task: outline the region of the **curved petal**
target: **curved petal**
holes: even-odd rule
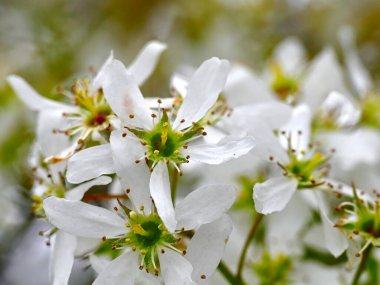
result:
[[[234,108],[231,116],[226,120],[232,128],[236,127],[236,126],[244,128],[248,130],[252,128],[255,124],[265,124],[272,130],[278,129],[284,125],[284,122],[286,122],[290,119],[292,112],[292,108],[287,104],[280,102],[273,101],[275,102],[266,102],[260,103],[241,106]]]
[[[317,110],[320,105],[331,91],[336,91],[345,94],[350,94],[345,85],[343,74],[332,48],[326,48],[313,62],[305,76],[303,88],[303,100],[313,111]]]
[[[304,151],[308,149],[311,133],[311,124],[312,116],[310,108],[306,104],[301,104],[294,108],[293,112],[289,121],[281,130],[285,132],[285,136],[281,134],[279,137],[284,149],[295,149],[298,155],[302,155],[302,151]],[[289,142],[289,136],[290,138],[290,146],[288,146]]]
[[[161,54],[166,48],[166,44],[156,41],[151,41],[146,44],[132,63],[127,67],[127,71],[132,74],[135,80],[138,85],[142,85],[145,81],[151,74],[153,72],[156,65]]]
[[[174,231],[177,223],[174,210],[172,201],[170,184],[168,171],[167,166],[164,162],[159,162],[155,167],[152,173],[150,180],[150,191],[159,215],[166,227],[170,232]]]
[[[111,50],[110,54],[99,70],[96,76],[93,80],[91,84],[91,91],[94,92],[98,89],[102,87],[102,80],[103,74],[107,65],[111,63],[114,58],[113,50],[112,52]]]
[[[183,228],[187,230],[195,229],[204,224],[211,223],[228,211],[234,202],[236,197],[236,190],[233,186],[221,185],[207,185],[209,186],[204,186],[192,192],[188,195],[177,205],[175,210],[177,222],[177,229],[181,229]]]
[[[37,93],[25,80],[18,76],[14,75],[7,76],[8,83],[12,86],[13,89],[21,100],[31,109],[37,111],[42,111],[46,110],[51,109],[72,110],[72,107],[46,98]]]
[[[190,145],[187,152],[190,156],[190,160],[196,161],[209,164],[220,164],[234,158],[237,158],[248,153],[255,145],[255,141],[253,137],[236,138],[232,137],[228,137],[223,139],[217,144],[213,145],[209,144],[204,144]]]
[[[180,126],[180,129],[184,129],[192,125],[193,122],[197,122],[205,116],[209,109],[213,106],[217,99],[225,84],[229,70],[229,62],[226,60],[221,60],[214,57],[202,63],[202,65],[196,70],[189,83],[187,94],[184,100],[173,125],[173,128]],[[184,119],[184,123],[179,123]]]
[[[274,101],[275,97],[272,93],[264,79],[260,77],[247,67],[243,65],[238,64],[234,64],[232,67],[227,79],[226,85],[223,93],[226,95],[228,103],[231,107],[240,106],[248,104]]]
[[[97,274],[99,274],[103,271],[104,271],[107,266],[113,261],[109,260],[112,258],[107,255],[103,255],[99,256],[100,255],[91,254],[89,258],[89,263],[90,261],[91,266]]]
[[[164,280],[164,285],[174,285],[191,284],[191,274],[193,269],[192,266],[188,260],[180,254],[167,248],[163,254],[159,249],[158,254],[161,269],[161,273]]]
[[[193,266],[192,279],[198,284],[205,284],[215,271],[224,253],[225,246],[233,228],[231,219],[226,215],[224,215],[212,223],[201,226],[196,232],[192,238],[187,249],[186,258]]]
[[[264,214],[269,214],[273,212],[278,212],[284,209],[292,197],[295,192],[297,188],[298,182],[296,179],[285,177],[276,177],[268,180],[263,183],[256,183],[253,190],[253,198],[255,203],[255,207],[258,212]]]
[[[77,243],[75,236],[69,234],[60,230],[55,233],[55,240],[52,253],[50,268],[51,280],[51,284],[56,285],[67,285],[71,272],[74,261],[74,254]]]
[[[104,174],[110,174],[115,173],[110,144],[102,144],[104,145],[95,146],[81,151],[77,153],[69,159],[68,163],[68,167],[66,175],[67,180],[71,183],[77,184],[97,177]]]
[[[332,222],[328,216],[328,209],[326,204],[322,197],[321,193],[317,193],[316,196],[318,201],[320,213],[321,218],[322,222],[326,246],[329,251],[336,257],[340,256],[348,247],[348,242],[346,238],[342,232],[338,229],[334,227],[334,223]]]
[[[74,188],[67,192],[65,198],[69,200],[73,200],[80,201],[83,197],[84,195],[91,187],[99,185],[106,185],[112,182],[111,178],[107,176],[101,176],[97,178],[82,184]]]
[[[360,117],[360,109],[344,95],[334,91],[330,92],[326,99],[321,106],[321,116],[332,117],[336,125],[340,127],[351,127],[355,125],[359,121]]]
[[[70,146],[71,144],[69,137],[66,135],[58,132],[54,132],[54,130],[62,130],[67,128],[70,123],[68,119],[63,116],[63,111],[59,109],[54,109],[56,110],[41,111],[38,117],[36,134],[37,136],[37,143],[40,147],[41,152],[43,153],[45,157],[49,157],[58,154]]]
[[[295,75],[299,75],[303,68],[306,61],[306,55],[305,49],[301,42],[297,38],[289,37],[280,43],[276,48],[274,55],[274,59],[281,67],[287,74]]]
[[[106,65],[101,79],[102,81],[104,94],[113,111],[118,115],[118,117],[131,126],[144,128],[148,129],[152,127],[151,113],[137,84],[132,74],[128,73],[125,69],[124,65],[118,60],[113,60],[112,62]]]
[[[116,214],[103,208],[91,205],[78,201],[72,201],[60,198],[50,197],[45,199],[43,205],[45,212],[50,222],[58,228],[74,235],[92,238],[113,237],[126,233],[125,221]]]
[[[92,285],[115,285],[119,284],[128,285],[134,285],[136,276],[139,270],[138,259],[138,253],[131,251],[127,251],[109,263],[107,267],[102,271]]]
[[[115,166],[115,170],[120,180],[120,182],[124,190],[129,189],[129,196],[137,211],[140,211],[142,205],[148,214],[151,207],[151,201],[149,187],[150,171],[144,161],[137,163],[135,161],[140,159],[144,154],[144,147],[137,140],[122,136],[122,132],[118,131],[114,131],[111,133],[110,142],[112,151],[112,155]]]
[[[348,27],[343,27],[339,32],[339,36],[341,44],[344,54],[345,62],[347,65],[349,76],[359,96],[364,96],[367,92],[371,90],[373,86],[370,74],[362,62],[355,47],[355,37],[354,33],[352,29]]]

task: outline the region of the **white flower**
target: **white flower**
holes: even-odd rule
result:
[[[198,189],[192,192],[175,207],[175,223],[173,228],[166,227],[168,218],[147,209],[140,213],[135,211],[125,210],[123,205],[124,212],[118,209],[117,214],[108,210],[78,201],[73,201],[52,197],[44,200],[44,208],[51,223],[68,233],[78,236],[103,239],[116,249],[120,249],[123,253],[106,266],[101,272],[94,284],[134,284],[135,277],[140,274],[140,269],[144,268],[150,273],[165,281],[166,285],[200,284],[210,277],[215,270],[222,256],[225,243],[232,229],[230,219],[223,214],[233,205],[235,197],[235,190],[231,187],[219,185],[210,185]],[[179,238],[183,232],[195,229],[195,233],[187,247],[183,234],[181,240]],[[161,189],[166,193],[171,189]]]
[[[180,164],[195,161],[210,164],[219,164],[247,153],[254,147],[255,143],[252,137],[237,138],[227,137],[215,144],[203,143],[201,138],[205,135],[202,120],[217,99],[224,85],[228,71],[228,61],[213,58],[204,62],[194,74],[190,82],[187,94],[172,123],[169,112],[160,109],[158,113],[151,111],[148,107],[132,76],[126,72],[124,66],[118,61],[111,62],[106,68],[103,88],[108,101],[115,112],[125,125],[125,132],[116,130],[111,133],[110,143],[90,148],[82,151],[73,156],[69,161],[67,176],[69,182],[78,183],[88,180],[103,174],[118,173],[123,189],[128,189],[128,194],[135,204],[136,209],[145,208],[150,208],[150,196],[152,197],[160,215],[165,211],[172,209],[170,193],[164,198],[161,188],[169,184],[169,177],[166,163],[178,169]],[[149,165],[153,174],[150,174],[145,162]],[[148,193],[148,182],[153,185]]]
[[[21,78],[15,75],[8,76],[8,81],[11,85],[21,100],[31,109],[39,112],[38,133],[38,139],[40,143],[44,143],[43,141],[53,138],[52,131],[58,135],[63,134],[67,135],[68,145],[57,153],[49,154],[48,161],[53,162],[59,162],[71,156],[78,150],[82,148],[87,138],[90,138],[104,142],[100,134],[109,129],[114,123],[114,116],[104,97],[101,87],[101,77],[107,64],[112,61],[113,57],[112,52],[110,56],[100,69],[97,75],[93,80],[85,79],[75,81],[71,91],[68,95],[72,100],[72,104],[68,104],[55,101],[46,98],[40,95],[26,82]],[[163,43],[153,41],[148,43],[128,68],[128,71],[133,74],[134,78],[138,84],[142,84],[151,73],[157,61],[159,56],[166,47]]]

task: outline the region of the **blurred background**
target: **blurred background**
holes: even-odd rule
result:
[[[113,49],[116,57],[128,64],[147,40],[156,39],[168,43],[168,50],[164,53],[154,74],[142,88],[144,93],[153,96],[167,96],[171,72],[180,70],[183,65],[198,66],[203,60],[213,56],[217,56],[240,62],[258,70],[263,66],[277,44],[289,36],[298,37],[304,44],[310,58],[327,45],[334,46],[340,56],[337,34],[338,29],[344,25],[351,25],[356,33],[359,52],[366,66],[377,79],[380,73],[380,0],[207,0],[178,1],[160,0],[111,0],[107,1],[93,0],[70,1],[58,0],[17,0],[0,0],[0,219],[0,285],[27,284],[48,284],[48,250],[43,239],[37,234],[45,225],[32,223],[30,194],[31,178],[27,160],[34,132],[35,114],[23,105],[4,80],[8,74],[17,74],[23,77],[43,95],[53,98],[57,96],[56,87],[71,83],[73,78],[86,74],[99,67]],[[88,284],[92,273],[80,264],[71,278],[71,284]]]

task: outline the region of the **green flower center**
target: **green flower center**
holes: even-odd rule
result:
[[[278,97],[280,100],[290,102],[290,103],[296,99],[297,98],[294,98],[297,94],[299,90],[299,83],[297,79],[284,73],[280,66],[278,65],[274,65],[273,68],[274,78],[271,84],[271,87],[273,91]]]
[[[261,260],[253,265],[254,270],[259,279],[259,285],[270,285],[274,284],[279,285],[284,285],[289,284],[290,280],[289,279],[289,274],[292,269],[292,262],[290,258],[283,255],[279,255],[272,257],[268,251],[265,251],[263,255]]]

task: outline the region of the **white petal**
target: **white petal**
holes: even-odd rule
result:
[[[190,145],[188,149],[188,153],[190,156],[190,160],[196,161],[209,164],[220,164],[234,158],[237,158],[248,153],[255,145],[255,141],[253,137],[236,138],[232,137],[226,137],[217,144],[213,145],[209,144],[204,144]]]
[[[159,215],[164,223],[167,229],[171,232],[173,232],[176,226],[177,222],[175,218],[175,214],[172,201],[170,184],[168,171],[167,166],[164,162],[159,162],[155,167],[151,175],[150,182],[150,191]]]
[[[301,42],[296,38],[290,37],[281,42],[277,47],[274,53],[274,59],[277,64],[279,64],[286,74],[295,75],[299,75],[303,68],[306,60],[305,49]]]
[[[275,96],[273,95],[266,82],[246,66],[236,64],[232,66],[232,67],[228,77],[224,91],[226,95],[228,103],[231,107],[240,106],[248,104],[266,102],[270,102],[275,100]]]
[[[346,238],[342,232],[338,229],[334,227],[334,223],[332,222],[328,216],[328,210],[327,205],[322,196],[321,193],[315,193],[318,200],[321,218],[325,237],[325,241],[327,249],[336,257],[340,256],[348,247],[348,242]]]
[[[188,79],[183,76],[183,75],[174,73],[171,78],[170,85],[171,90],[175,91],[175,93],[179,94],[182,98],[186,97],[188,87],[189,83]]]
[[[283,210],[290,200],[295,192],[297,188],[298,183],[296,179],[285,177],[276,177],[268,180],[263,183],[259,183],[255,184],[253,191],[253,198],[255,203],[255,207],[258,212],[264,214],[269,214],[273,212],[277,212]]]
[[[336,91],[345,94],[349,94],[344,82],[344,78],[340,67],[333,50],[330,48],[326,48],[313,62],[305,76],[303,90],[303,100],[313,111],[317,110],[328,94],[332,91]]]
[[[289,121],[281,130],[286,132],[286,136],[280,134],[280,141],[285,149],[288,149],[289,140],[288,139],[289,135],[291,138],[291,149],[295,149],[298,155],[302,155],[302,151],[304,151],[308,149],[310,139],[311,131],[310,133],[312,115],[309,107],[305,104],[301,104],[294,108],[292,115]]]
[[[101,185],[106,185],[112,182],[111,178],[107,176],[102,176],[82,184],[74,188],[67,192],[65,198],[69,200],[76,200],[78,201],[82,199],[84,195],[88,190],[94,186]]]
[[[138,252],[129,251],[124,253],[109,263],[107,267],[102,271],[92,285],[117,285],[121,284],[126,285],[134,285],[135,279],[139,271],[138,266]]]
[[[91,87],[91,92],[96,92],[98,89],[102,87],[102,82],[103,74],[107,65],[111,63],[114,58],[113,51],[111,51],[109,56],[103,64],[99,70],[96,76],[92,82]]]
[[[82,257],[85,255],[87,255],[95,251],[99,246],[102,242],[103,241],[97,238],[93,238],[77,237],[77,246],[75,252],[75,256],[78,257]]]
[[[70,139],[67,135],[57,132],[53,132],[53,130],[61,130],[66,129],[69,125],[69,120],[62,115],[62,110],[49,110],[47,111],[42,111],[39,113],[36,132],[37,134],[37,142],[40,147],[41,151],[45,157],[49,157],[53,155],[56,155],[71,145]]]
[[[354,33],[352,29],[348,27],[343,27],[339,32],[339,36],[348,70],[350,78],[359,96],[364,96],[367,92],[371,90],[373,86],[370,74],[362,62],[358,54],[357,50],[355,46],[355,37]]]
[[[227,212],[234,202],[236,197],[236,190],[233,186],[221,185],[208,185],[197,189],[189,194],[177,205],[175,210],[176,216],[178,222],[177,229],[185,228],[187,230],[194,229],[204,224],[210,223],[216,220],[223,214]]]
[[[105,270],[105,268],[113,261],[111,261],[109,256],[108,255],[104,255],[98,256],[100,255],[91,254],[89,258],[90,263],[95,272],[99,274],[103,271]]]
[[[266,102],[247,105],[242,106],[234,108],[231,117],[225,120],[231,125],[231,128],[240,127],[244,128],[248,130],[255,126],[257,124],[266,124],[271,130],[278,129],[284,125],[284,122],[286,122],[290,119],[292,112],[292,108],[287,104],[280,102],[273,101],[275,102]]]
[[[72,109],[72,107],[46,98],[37,93],[25,80],[20,77],[15,75],[7,76],[7,80],[22,101],[31,109],[37,111],[42,111],[50,109],[55,109],[68,110]]]
[[[77,153],[69,159],[67,172],[66,177],[69,182],[75,184],[92,179],[104,174],[111,174],[115,172],[114,167],[111,150],[110,144],[102,144],[104,145],[95,146],[81,151]]]
[[[348,98],[342,94],[338,92],[332,91],[328,96],[321,106],[321,116],[332,117],[335,123],[340,127],[351,127],[355,125],[359,121],[360,117],[360,111],[358,107],[354,106],[353,102]]]
[[[91,238],[112,237],[126,233],[125,221],[116,214],[106,209],[88,204],[78,201],[71,201],[54,197],[50,197],[45,199],[43,204],[45,212],[50,222],[58,228],[74,235]]]
[[[134,162],[143,156],[145,150],[141,143],[136,140],[129,138],[129,133],[127,137],[122,137],[122,132],[118,131],[113,131],[111,134],[110,141],[115,168],[115,170],[120,180],[120,182],[124,190],[128,189],[130,190],[129,195],[137,211],[139,211],[142,205],[147,213],[149,213],[151,206],[151,201],[149,187],[150,172],[144,160],[139,163]]]
[[[158,253],[161,269],[161,273],[164,280],[164,285],[181,285],[188,284],[191,279],[191,274],[193,269],[192,266],[188,260],[180,254],[169,249],[166,249],[164,254],[159,249]]]
[[[127,68],[128,72],[132,74],[135,80],[138,85],[142,85],[145,81],[151,74],[153,72],[159,58],[161,54],[166,48],[166,44],[156,41],[150,41],[145,45],[136,58]]]
[[[192,264],[193,268],[192,279],[199,284],[206,283],[215,271],[223,255],[226,243],[227,240],[232,231],[232,221],[226,214],[212,223],[201,226],[192,238],[187,249],[186,258]],[[207,276],[205,280],[200,277],[203,275]]]
[[[56,232],[55,237],[52,254],[50,267],[51,281],[53,285],[67,285],[71,272],[74,261],[74,254],[77,242],[75,236],[69,234],[60,230]]]
[[[132,74],[127,73],[123,64],[119,60],[114,60],[105,67],[103,75],[101,79],[102,81],[104,94],[113,111],[118,115],[118,117],[127,123],[132,126],[145,128],[149,129],[152,125],[151,113],[137,84]],[[129,117],[133,115],[133,118]]]
[[[212,107],[216,101],[225,84],[229,68],[229,62],[225,60],[221,60],[217,58],[211,58],[203,63],[195,72],[189,83],[187,94],[178,113],[177,117],[173,125],[174,129],[180,125],[181,130],[191,126],[192,122],[198,122],[208,111]],[[185,123],[179,123],[183,118]]]

